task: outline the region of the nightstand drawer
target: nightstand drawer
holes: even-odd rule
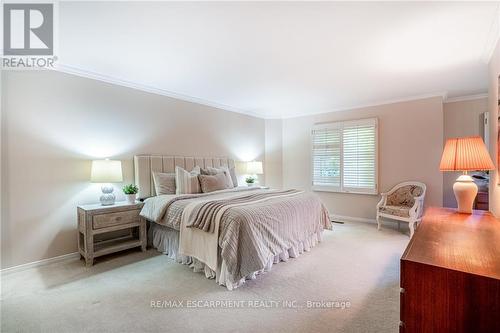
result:
[[[140,210],[130,210],[128,211],[118,212],[114,213],[102,214],[94,215],[92,225],[93,229],[100,229],[109,227],[123,224],[127,224],[135,222],[139,222],[139,214]]]

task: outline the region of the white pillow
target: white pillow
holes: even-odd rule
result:
[[[176,177],[175,176],[176,182],[176,194],[186,194],[201,193],[200,185],[199,183],[198,176],[200,173],[200,166],[195,166],[191,172],[189,172],[182,168],[177,166],[175,169]]]

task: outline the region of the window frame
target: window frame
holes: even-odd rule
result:
[[[358,194],[379,195],[379,189],[379,133],[378,118],[373,117],[371,118],[367,118],[352,120],[328,122],[314,124],[310,134],[310,150],[311,154],[310,158],[311,168],[311,186],[313,191],[322,192],[347,193]],[[354,189],[350,187],[346,188],[344,185],[344,135],[343,131],[344,127],[349,127],[354,125],[358,126],[363,125],[374,125],[375,129],[375,171],[374,173],[375,189],[364,188]],[[314,182],[314,131],[320,129],[341,129],[340,160],[340,186],[328,185],[315,185]]]

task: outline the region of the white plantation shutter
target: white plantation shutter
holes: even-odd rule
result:
[[[341,185],[341,129],[332,127],[330,128],[318,128],[313,131],[313,183],[317,186],[326,186],[338,188],[340,191]]]
[[[377,138],[377,118],[315,125],[312,135],[313,190],[326,191],[365,193],[377,193]]]
[[[344,123],[343,131],[343,190],[351,192],[360,192],[377,193],[376,188],[377,184],[376,177],[376,146],[376,123],[375,119]]]

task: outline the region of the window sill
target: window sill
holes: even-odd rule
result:
[[[357,191],[351,191],[343,190],[326,186],[321,186],[315,185],[317,186],[312,186],[312,191],[317,192],[328,192],[346,194],[358,194],[369,195],[378,196],[379,194],[377,190]]]

